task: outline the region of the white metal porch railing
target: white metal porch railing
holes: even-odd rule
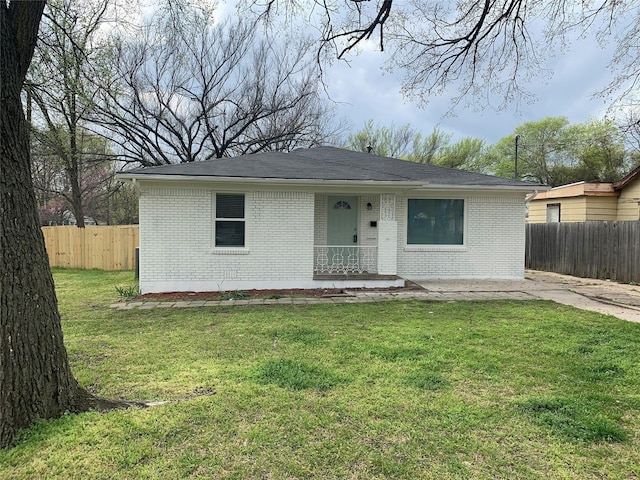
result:
[[[356,245],[338,246],[330,246],[314,246],[314,273],[319,274],[362,274],[367,273],[372,274],[377,273],[377,246],[360,246]]]

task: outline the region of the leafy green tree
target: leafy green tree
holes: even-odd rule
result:
[[[566,131],[566,149],[568,154],[576,159],[575,177],[581,180],[590,181],[612,182],[619,179],[625,175],[630,166],[629,158],[627,154],[623,137],[612,120],[591,120],[583,124],[572,125]]]
[[[348,136],[345,147],[353,150],[372,153],[378,155],[404,159],[420,163],[431,164],[446,167],[482,172],[486,170],[483,153],[485,148],[484,141],[477,138],[466,138],[451,144],[451,134],[445,133],[436,126],[429,135],[424,135],[407,124],[400,127],[375,125],[373,120],[368,120],[362,129]]]
[[[362,129],[348,136],[345,147],[352,150],[372,153],[377,155],[405,159],[421,163],[433,163],[441,149],[448,144],[451,134],[444,133],[436,127],[429,135],[424,136],[408,124],[397,127],[392,124],[390,127],[374,124],[374,120],[369,119]]]
[[[497,175],[505,177],[515,177],[516,159],[515,155],[516,137],[518,141],[517,177],[523,179],[547,185],[558,185],[566,182],[566,176],[567,158],[563,151],[564,139],[564,132],[570,123],[566,117],[548,117],[542,120],[526,122],[515,129],[513,134],[503,138],[490,148],[487,154],[491,159]]]
[[[438,128],[434,127],[433,131],[429,134],[425,136],[418,132],[414,137],[413,142],[413,148],[410,154],[406,156],[407,159],[418,163],[431,164],[440,164],[440,159],[441,153],[449,144],[451,138],[451,134],[443,132]]]
[[[608,120],[591,120],[583,124],[571,125],[566,117],[548,117],[539,121],[527,122],[517,127],[512,134],[502,139],[487,149],[484,161],[496,175],[512,178],[515,174],[516,160],[516,137],[517,139],[517,174],[519,178],[551,186],[556,186],[581,181],[611,181],[623,176],[629,166],[625,152],[624,141],[614,123]]]
[[[441,149],[436,164],[450,168],[455,168],[469,171],[486,172],[488,167],[485,162],[486,158],[484,155],[485,149],[485,141],[479,138],[466,137],[455,143],[446,146]]]
[[[390,127],[374,124],[374,120],[370,119],[364,125],[362,129],[354,133],[349,134],[344,148],[353,150],[372,153],[376,155],[399,158],[403,158],[411,154],[415,146],[415,142],[420,140],[419,135],[408,123],[399,127],[392,125]]]

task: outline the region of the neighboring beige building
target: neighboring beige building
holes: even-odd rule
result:
[[[640,221],[640,165],[621,180],[612,183],[596,182],[582,182],[556,187],[544,192],[534,194],[528,198],[528,223],[563,222],[608,221]]]

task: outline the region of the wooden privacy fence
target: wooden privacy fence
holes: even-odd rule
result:
[[[525,264],[527,268],[590,278],[607,279],[625,283],[640,282],[640,221],[592,221],[590,222],[575,222],[526,224],[526,247]]]
[[[135,250],[139,243],[139,229],[137,225],[128,225],[126,226],[88,226],[84,228],[78,228],[74,226],[62,226],[42,227],[50,265],[54,267],[61,267],[87,269],[120,270],[135,270]]]

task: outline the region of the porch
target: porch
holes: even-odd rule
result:
[[[397,224],[395,220],[395,207],[396,195],[369,193],[359,195],[315,194],[314,224],[313,269],[314,279],[336,280],[341,279],[383,280],[396,279],[397,265]]]
[[[377,274],[377,246],[339,245],[314,245],[314,275],[330,275]]]

